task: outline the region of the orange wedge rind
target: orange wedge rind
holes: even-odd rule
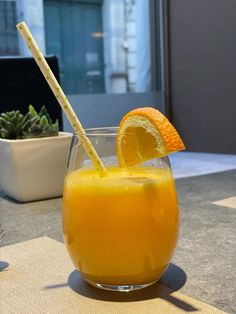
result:
[[[122,119],[118,128],[117,141],[116,145],[117,147],[117,154],[119,165],[122,167],[130,167],[144,162],[151,159],[166,156],[171,153],[185,149],[183,142],[175,128],[161,112],[151,107],[146,107],[144,108],[137,108],[127,113]]]

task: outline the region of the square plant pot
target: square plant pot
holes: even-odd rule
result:
[[[65,176],[71,141],[72,139],[72,133],[60,132],[58,136],[51,137],[17,140],[10,140],[0,139],[0,189],[7,195],[20,202],[25,202],[51,198],[61,196],[63,191],[64,176]]]

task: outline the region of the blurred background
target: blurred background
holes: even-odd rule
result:
[[[119,93],[150,90],[150,44],[149,1],[131,0],[85,0],[81,1],[75,0],[20,0],[16,1],[0,0],[0,32],[1,36],[0,51],[0,56],[11,55],[32,56],[18,35],[15,26],[19,20],[25,20],[45,55],[57,55],[59,62],[61,83],[66,94],[90,93]],[[140,59],[143,63],[143,71],[136,65],[140,64]]]
[[[90,0],[0,0],[0,59],[21,60],[31,55],[19,36],[15,27],[17,22],[24,20],[28,25],[45,56],[56,56],[58,67],[58,78],[64,90],[85,127],[114,126],[118,124],[123,114],[136,107],[151,106],[159,109],[166,114],[179,131],[189,151],[224,153],[236,154],[236,103],[236,65],[235,61],[236,47],[234,30],[236,23],[236,0],[228,0]],[[0,92],[5,95],[1,101],[1,113],[4,109],[5,96],[10,101],[16,82],[10,66],[3,71],[0,64]],[[67,121],[63,115],[61,127],[65,130],[71,130]],[[17,70],[23,72],[17,77],[17,85],[24,75],[24,70]],[[12,106],[24,106],[13,99]],[[43,93],[38,85],[35,95]],[[21,88],[21,93],[27,94],[27,88]],[[48,88],[42,83],[42,89]],[[35,103],[39,97],[31,101]],[[24,81],[22,86],[28,86]]]

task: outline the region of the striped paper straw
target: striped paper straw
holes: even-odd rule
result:
[[[60,86],[55,77],[36,42],[33,37],[25,22],[22,22],[18,24],[17,23],[16,27],[26,43],[41,71],[58,101],[62,109],[65,113],[73,128],[75,132],[77,132],[82,145],[83,145],[84,149],[91,161],[99,172],[101,176],[106,176],[106,169],[93,146],[89,139],[86,135],[85,131],[63,91]]]

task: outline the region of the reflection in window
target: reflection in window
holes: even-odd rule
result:
[[[119,93],[142,91],[149,91],[150,89],[151,74],[150,69],[150,36],[149,13],[149,1],[143,0],[123,0],[113,1],[105,0],[104,3],[103,13],[104,31],[105,36],[104,39],[105,70],[106,86],[106,92]]]
[[[0,54],[1,56],[8,55],[16,55],[19,53],[18,46],[18,40],[16,28],[16,1],[11,1],[7,0],[7,1],[0,0],[0,50]]]
[[[150,58],[149,1],[139,0],[69,1],[45,0],[44,5],[45,28],[46,38],[46,50],[47,54],[56,54],[59,59],[62,85],[66,93],[72,94],[83,93],[121,93],[150,90]]]
[[[8,0],[0,1],[0,55],[7,55],[18,54],[18,39],[15,26],[16,22],[16,16],[21,16],[21,19],[26,21],[41,49],[47,55],[56,55],[59,61],[60,75],[60,82],[66,94],[118,93],[150,91],[151,82],[149,1],[145,0],[39,0],[19,0],[16,7],[16,1]],[[31,55],[26,46],[21,43],[20,54],[27,56]]]

